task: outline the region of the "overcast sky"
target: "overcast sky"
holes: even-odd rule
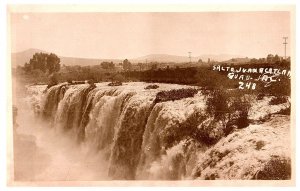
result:
[[[190,50],[193,56],[198,56],[204,54],[231,54],[252,57],[265,57],[268,53],[284,55],[283,36],[290,36],[290,16],[288,12],[253,12],[219,13],[215,13],[17,13],[11,14],[11,28],[12,52],[22,51],[31,48],[35,48],[55,53],[61,56],[97,58],[133,58],[150,54],[170,54],[186,56]],[[287,55],[291,50],[287,47]]]

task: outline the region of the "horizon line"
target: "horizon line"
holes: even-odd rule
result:
[[[14,51],[16,52],[11,51],[11,54],[16,54],[24,52],[31,50],[39,50],[35,53],[43,52],[48,53],[52,53],[57,55],[58,56],[68,58],[90,59],[111,60],[124,60],[122,59],[135,60],[139,59],[142,57],[153,55],[164,55],[173,56],[184,57],[189,58],[188,54],[186,55],[179,55],[167,53],[152,53],[146,54],[142,56],[138,56],[133,58],[105,58],[87,57],[68,56],[60,55],[58,54],[53,51],[41,50],[43,49],[35,48],[30,48],[19,51]],[[198,57],[211,55],[212,56],[219,56],[223,55],[230,56],[236,56],[231,58],[248,58],[250,59],[255,58],[257,59],[262,58],[266,58],[267,56],[266,54],[265,57],[253,57],[242,55],[226,53],[218,53],[220,54],[214,53],[204,53],[202,54],[197,56],[193,56],[190,58],[198,58]],[[278,55],[280,57],[284,57],[284,55],[281,55],[269,53],[275,56],[276,55]],[[290,55],[286,55],[286,57],[290,57]]]

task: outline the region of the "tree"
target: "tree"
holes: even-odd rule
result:
[[[258,59],[254,58],[252,58],[251,60],[250,58],[250,63],[254,64],[257,63],[258,63]]]
[[[47,68],[50,74],[51,74],[55,72],[58,72],[60,69],[60,58],[56,57],[58,56],[52,53],[46,58],[47,63],[46,61],[47,65],[46,63],[46,70]]]
[[[151,66],[151,70],[156,70],[158,68],[157,64],[152,64]]]
[[[115,68],[115,64],[114,66],[113,62],[102,62],[101,65],[102,68],[105,69],[114,69]]]
[[[112,82],[123,82],[125,80],[123,75],[122,75],[118,73],[117,73],[111,77]]]
[[[24,71],[27,73],[31,71],[31,66],[26,62],[24,65]]]
[[[273,59],[273,61],[274,63],[279,62],[280,62],[280,57],[276,54]]]
[[[259,58],[258,61],[260,63],[265,63],[266,62],[266,58]]]
[[[139,69],[141,72],[143,64],[142,63],[138,63]]]
[[[129,59],[125,59],[123,62],[123,69],[126,71],[130,71],[132,68],[132,64],[127,60]]]
[[[267,62],[270,63],[272,63],[274,59],[274,56],[272,54],[268,54],[267,58]]]
[[[30,59],[29,63],[25,63],[24,68],[25,72],[31,72],[35,70],[39,70],[43,72],[44,73],[53,74],[51,73],[58,72],[60,69],[60,58],[56,55],[52,53],[48,54],[46,53],[35,53],[31,59]]]

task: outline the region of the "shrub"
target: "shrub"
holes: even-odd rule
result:
[[[262,100],[264,98],[265,94],[261,93],[259,93],[256,98],[256,100]]]
[[[214,90],[206,91],[205,95],[207,98],[206,104],[207,106],[207,113],[212,116],[213,116],[216,121],[221,121],[223,125],[223,130],[225,135],[229,134],[236,128],[246,128],[249,124],[248,115],[250,107],[250,103],[246,99],[242,92],[232,91],[228,91],[217,89]]]
[[[283,158],[278,156],[272,156],[271,160],[265,164],[263,168],[257,172],[253,178],[253,179],[260,180],[287,180],[291,179],[291,163],[290,159]]]
[[[154,103],[164,102],[169,101],[179,100],[184,98],[193,97],[198,91],[197,89],[191,88],[186,89],[182,88],[184,89],[176,89],[168,91],[164,91],[158,92],[154,101]]]
[[[159,86],[155,84],[152,84],[147,86],[146,85],[145,89],[155,89],[159,88]]]
[[[172,126],[172,128],[165,128],[160,135],[161,135],[163,145],[166,149],[178,144],[181,140],[186,139],[191,139],[203,143],[207,145],[212,145],[216,143],[223,135],[222,128],[219,122],[207,117],[209,117],[200,111],[196,111],[191,114],[184,122],[176,122],[177,124]]]
[[[207,113],[208,113],[218,120],[221,120],[225,115],[225,114],[229,112],[229,108],[228,105],[229,99],[228,94],[225,90],[217,89],[213,89],[215,90],[210,90],[205,93],[205,94],[207,98],[206,104],[207,106]]]
[[[286,99],[286,102],[282,105],[286,106],[275,114],[290,115],[291,113],[291,104],[289,100],[290,99]]]
[[[229,88],[235,88],[236,83],[234,80],[230,80],[227,76],[227,74],[225,73],[214,71],[210,68],[205,68],[205,67],[203,68],[199,68],[197,71],[196,77],[196,81],[195,85],[202,87],[209,88],[207,89],[216,88],[222,88],[220,87]]]
[[[249,124],[248,115],[250,107],[250,103],[243,97],[235,97],[230,107],[230,114],[231,112],[230,120],[234,122],[232,123],[238,127],[236,128],[244,128],[248,126]]]
[[[205,180],[215,180],[219,178],[219,175],[217,173],[214,173],[210,174],[206,174],[205,176]]]
[[[195,84],[197,81],[196,76],[198,76],[197,72],[198,70],[197,68],[193,67],[188,67],[186,68],[174,68],[164,69],[160,68],[156,69],[152,69],[143,71],[136,71],[124,72],[123,74],[126,78],[131,80],[134,79],[140,81],[155,83],[166,83],[187,84]]]
[[[263,141],[259,141],[257,142],[256,143],[256,148],[254,149],[259,150],[264,147],[266,143]]]
[[[291,108],[289,107],[287,107],[277,112],[276,114],[286,115],[290,115],[291,111]]]
[[[290,96],[291,94],[291,82],[289,78],[285,77],[281,78],[280,77],[280,81],[277,81],[276,84],[273,84],[267,87],[264,87],[263,85],[259,85],[262,87],[259,91],[263,93],[278,96]]]
[[[279,97],[274,97],[269,101],[269,105],[278,105],[284,103],[288,102],[287,101],[287,97],[281,96],[277,96]]]
[[[197,128],[194,134],[194,138],[199,141],[207,145],[212,145],[217,143],[224,135],[223,127],[223,123],[219,120],[212,119],[208,119],[200,124]]]

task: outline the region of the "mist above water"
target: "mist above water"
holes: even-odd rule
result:
[[[67,133],[63,134],[50,124],[34,114],[31,104],[33,100],[19,93],[15,99],[14,104],[18,109],[14,134],[14,148],[15,180],[22,181],[27,181],[31,180],[40,181],[71,180],[108,180],[106,165],[106,162],[101,154],[96,152],[85,145],[76,143],[73,139],[72,135]]]

